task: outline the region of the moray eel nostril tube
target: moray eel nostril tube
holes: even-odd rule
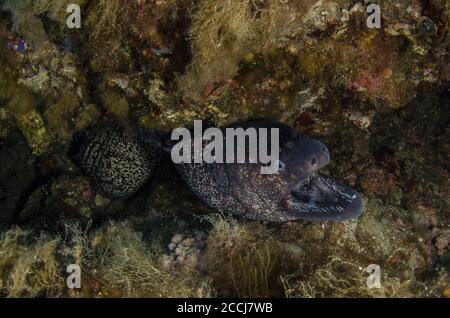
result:
[[[279,162],[281,167],[278,174],[260,174],[260,164],[237,163],[225,164],[216,163],[210,164],[181,163],[176,165],[181,176],[193,192],[202,200],[212,207],[222,212],[250,219],[283,222],[302,219],[313,221],[343,221],[358,217],[363,211],[362,198],[356,191],[331,178],[317,173],[322,168],[330,163],[330,154],[327,147],[321,142],[313,138],[302,136],[286,125],[272,121],[255,121],[244,124],[232,126],[245,129],[250,127],[259,128],[279,128],[280,146]]]

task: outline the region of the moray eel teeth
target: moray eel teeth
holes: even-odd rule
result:
[[[347,186],[342,184],[335,180],[319,173],[315,173],[305,181],[298,184],[290,193],[290,198],[286,199],[290,202],[288,209],[302,219],[314,221],[321,220],[337,220],[341,221],[356,218],[362,213],[363,209],[362,198],[356,191]]]

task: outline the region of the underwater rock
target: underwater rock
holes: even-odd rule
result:
[[[108,77],[107,82],[108,86],[113,87],[117,87],[119,88],[126,93],[128,97],[134,97],[138,95],[137,91],[132,87],[131,83],[132,79],[129,75],[122,73],[117,73],[109,76]]]
[[[179,234],[178,234],[174,236],[171,241],[173,244],[178,245],[183,240],[183,236]]]
[[[74,35],[69,35],[64,38],[63,49],[64,53],[68,53],[70,52],[74,54],[79,55],[83,52],[83,46],[82,42],[80,38]]]
[[[97,122],[100,117],[100,113],[98,107],[94,104],[90,104],[85,107],[82,110],[76,117],[76,123],[75,127],[77,131],[82,131],[88,129],[88,127],[92,126],[95,122]]]
[[[18,125],[27,139],[30,147],[34,155],[40,155],[48,149],[52,141],[46,126],[44,120],[39,112],[35,111],[33,111],[26,113],[17,115],[17,119]]]
[[[127,98],[119,95],[112,91],[107,91],[102,94],[102,100],[104,108],[113,115],[120,120],[124,122],[128,121],[129,115],[129,111],[130,107]]]
[[[63,174],[53,180],[51,179],[43,179],[33,192],[28,197],[16,220],[20,224],[25,224],[30,225],[35,228],[50,230],[59,229],[66,219],[73,219],[85,224],[94,218],[98,216],[102,209],[96,206],[93,200],[89,196],[92,192],[88,177],[83,176],[65,175]]]
[[[95,188],[101,193],[110,198],[125,198],[133,196],[140,188],[148,182],[158,164],[161,158],[160,151],[154,147],[147,149],[143,144],[133,137],[120,130],[114,129],[108,129],[97,132],[88,132],[81,136],[76,136],[76,140],[74,146],[75,159],[78,163],[86,175],[92,179]]]
[[[88,98],[89,94],[87,86],[86,71],[84,68],[82,59],[72,53],[64,53],[55,46],[50,44],[41,46],[27,55],[27,58],[22,61],[19,66],[20,71],[17,83],[35,93],[37,102],[42,102],[42,106],[39,110],[45,121],[45,125],[48,132],[57,142],[65,143],[69,141],[71,136],[90,120],[92,111],[89,110],[91,104]]]
[[[91,202],[85,200],[87,192],[91,191],[89,181],[86,177],[80,176],[75,177],[71,176],[62,176],[55,181],[51,186],[51,191],[52,199],[50,204],[55,206],[55,210],[59,211],[59,215],[63,214],[66,216],[70,215],[85,219],[91,219],[93,210]]]
[[[104,197],[98,194],[97,194],[94,199],[95,206],[102,207],[109,204],[110,200],[108,198],[104,198]]]
[[[6,138],[6,137],[11,129],[13,128],[13,123],[11,119],[11,114],[4,108],[0,108],[0,140]]]
[[[144,237],[151,241],[160,245],[164,248],[173,241],[176,246],[184,239],[182,234],[189,233],[196,233],[202,231],[206,231],[210,226],[208,222],[201,221],[203,218],[215,211],[200,200],[187,188],[173,164],[170,160],[164,160],[155,172],[148,185],[138,192],[138,196],[142,196],[146,199],[133,209],[128,208],[127,212],[133,211],[135,216],[140,219],[142,225],[138,228],[144,233]],[[173,235],[179,232],[180,236]]]
[[[7,138],[0,141],[0,178],[1,182],[0,187],[0,227],[7,225],[14,221],[26,201],[32,186],[38,177],[38,173],[35,167],[35,161],[25,139],[19,131],[13,130],[8,134]]]
[[[339,6],[336,2],[319,0],[310,10],[304,18],[310,32],[319,31],[325,31],[329,27],[335,25],[339,23],[342,15],[341,10]]]
[[[444,230],[443,233],[438,236],[435,240],[435,244],[437,251],[438,255],[441,256],[445,254],[448,249],[450,245],[450,230]]]

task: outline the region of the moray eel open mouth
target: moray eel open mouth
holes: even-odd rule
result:
[[[291,190],[289,201],[294,213],[305,220],[318,221],[324,221],[328,220],[339,221],[347,220],[355,218],[362,214],[363,210],[363,202],[360,194],[351,188],[331,178],[321,174],[315,173],[305,181],[299,183],[295,188]]]

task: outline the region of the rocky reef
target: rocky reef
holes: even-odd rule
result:
[[[368,1],[346,0],[196,0],[2,0],[0,6],[0,295],[4,297],[217,297],[450,297],[450,191],[449,187],[450,151],[450,2],[443,0]],[[73,136],[93,128],[118,127],[129,133],[154,129],[165,131],[181,126],[191,127],[195,118],[217,127],[256,118],[276,119],[323,141],[331,151],[332,163],[323,170],[357,189],[364,197],[365,213],[356,220],[341,222],[289,222],[282,224],[249,221],[218,215],[192,195],[168,161],[157,167],[151,180],[131,198],[110,198],[101,193],[72,159]],[[71,289],[66,287],[66,266],[77,263],[82,270],[82,289]],[[66,24],[68,3],[81,6],[81,29],[69,29]],[[380,5],[381,28],[368,28],[368,4]],[[370,264],[380,266],[381,285],[373,288],[366,284]]]

